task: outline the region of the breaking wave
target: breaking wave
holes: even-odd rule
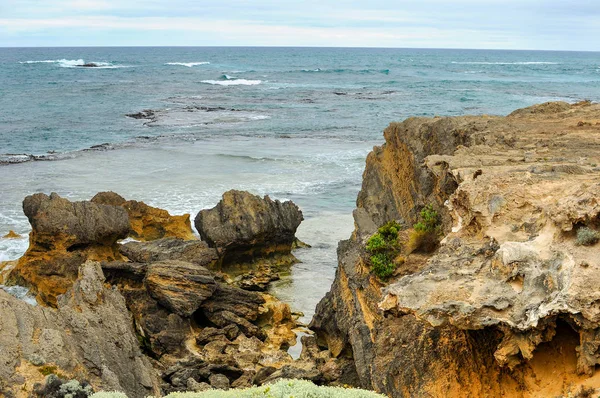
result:
[[[170,62],[165,64],[165,65],[178,66],[183,66],[191,68],[195,66],[202,65],[210,64],[210,62],[203,61],[205,62],[191,62],[187,63],[181,62]]]

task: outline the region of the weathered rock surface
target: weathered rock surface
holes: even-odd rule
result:
[[[94,203],[123,207],[128,213],[130,224],[130,236],[135,239],[145,241],[149,241],[169,237],[179,238],[187,240],[195,240],[197,239],[193,233],[189,214],[178,216],[172,216],[165,210],[153,207],[148,205],[143,202],[132,200],[127,201],[119,195],[113,192],[100,192],[90,200]]]
[[[350,240],[339,243],[339,267],[331,290],[319,305],[311,326],[317,332],[318,342],[336,358],[352,357],[360,386],[384,392],[394,397],[512,396],[521,397],[573,395],[583,386],[600,387],[600,378],[594,366],[600,362],[597,340],[600,319],[597,306],[600,272],[595,245],[577,245],[577,231],[584,226],[596,230],[599,221],[600,105],[585,102],[580,104],[550,103],[520,110],[506,117],[411,118],[401,123],[392,123],[385,131],[386,144],[369,154],[355,213],[356,230]],[[372,275],[364,247],[366,239],[387,221],[394,220],[410,228],[424,205],[432,205],[441,216],[444,238],[435,253],[410,253],[386,285]]]
[[[29,195],[23,202],[23,210],[32,226],[29,247],[10,274],[9,281],[26,285],[38,293],[39,301],[55,306],[58,295],[63,294],[73,283],[77,276],[79,266],[87,260],[117,260],[121,258],[118,249],[117,240],[126,237],[129,231],[129,224],[126,211],[118,207],[102,205],[84,201],[80,202],[71,202],[54,193],[49,196],[44,194]]]
[[[302,213],[295,204],[290,201],[282,203],[277,200],[273,201],[267,195],[263,198],[243,191],[232,190],[223,194],[222,200],[214,208],[200,211],[195,219],[195,225],[202,239],[208,243],[210,247],[215,247],[227,257],[246,257],[250,258],[277,253],[289,254],[295,239],[295,233],[303,218]]]
[[[104,278],[99,263],[87,262],[80,267],[78,281],[58,301],[58,309],[39,306],[31,306],[0,290],[0,316],[2,323],[0,330],[0,351],[2,355],[0,362],[0,395],[26,396],[33,391],[34,384],[44,382],[43,372],[59,373],[64,378],[88,381],[96,390],[117,390],[126,392],[131,397],[144,397],[158,392],[158,379],[150,363],[141,352],[124,299],[118,291],[103,287]]]
[[[180,238],[165,238],[147,242],[130,242],[121,246],[121,253],[132,261],[137,262],[152,262],[170,260],[184,261],[194,263],[209,268],[215,268],[218,258],[217,250],[213,248],[209,248],[205,242],[196,240],[184,240]]]
[[[192,315],[206,299],[210,298],[216,289],[217,286],[212,273],[200,265],[178,261],[167,261],[151,263],[148,267],[146,276],[145,283],[151,296],[156,299],[159,303],[171,311],[181,316],[188,317]]]

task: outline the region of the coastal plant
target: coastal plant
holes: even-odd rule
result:
[[[596,244],[600,239],[600,233],[590,228],[586,227],[582,227],[578,229],[577,234],[576,241],[577,245],[590,246]]]
[[[282,379],[273,384],[243,389],[234,389],[226,391],[220,390],[211,390],[200,392],[176,392],[168,394],[165,398],[292,398],[384,398],[384,396],[375,392],[357,389],[341,387],[317,386],[312,382],[304,380],[296,380]],[[113,392],[114,393],[97,393],[92,395],[91,398],[126,398],[125,394]]]
[[[395,272],[396,266],[392,260],[387,253],[376,253],[370,257],[371,265],[371,270],[380,278],[384,279],[390,276]]]
[[[435,249],[439,241],[439,238],[442,233],[441,217],[431,204],[424,207],[420,212],[419,217],[419,221],[413,225],[413,229],[409,234],[408,240],[405,246],[407,254],[419,250],[429,252]]]
[[[395,221],[391,221],[378,228],[377,232],[368,239],[366,245],[366,250],[371,254],[370,259],[371,267],[371,271],[381,279],[387,278],[393,274],[396,268],[396,265],[393,260],[397,255],[400,250],[400,246],[398,242],[398,236],[401,226]]]

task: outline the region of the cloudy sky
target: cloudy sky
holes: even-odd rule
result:
[[[252,1],[230,0],[0,0],[0,46],[228,46],[349,46],[374,47],[466,48],[569,50],[600,50],[600,0],[351,0],[256,0]]]

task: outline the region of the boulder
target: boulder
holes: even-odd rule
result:
[[[32,228],[28,250],[17,262],[7,279],[9,284],[23,284],[39,294],[37,300],[44,304],[55,306],[57,297],[67,291],[76,279],[79,266],[87,260],[104,261],[114,261],[122,258],[118,250],[117,240],[126,237],[129,231],[127,212],[122,208],[83,201],[79,202],[72,202],[53,193],[49,196],[41,193],[26,197],[23,203],[23,209],[31,224]]]
[[[100,192],[91,199],[92,203],[106,204],[122,207],[128,212],[131,230],[129,236],[137,240],[148,241],[168,237],[174,237],[189,240],[193,240],[197,239],[191,228],[190,216],[187,214],[179,216],[172,216],[165,210],[150,206],[140,201],[130,200],[128,201],[119,195],[113,192]]]
[[[213,208],[200,211],[195,219],[195,225],[202,239],[207,242],[210,247],[214,247],[220,250],[226,258],[250,258],[277,253],[290,253],[295,237],[295,233],[303,218],[302,213],[296,205],[290,201],[285,202],[273,201],[267,195],[263,198],[243,191],[232,190],[224,193],[221,201]]]
[[[209,268],[214,268],[218,258],[216,249],[210,247],[204,242],[196,240],[184,240],[180,238],[164,238],[146,242],[130,242],[122,245],[120,249],[122,254],[131,260],[131,261],[145,263],[168,260],[176,260],[194,263]]]
[[[216,283],[210,271],[200,265],[179,261],[170,260],[161,262],[151,263],[148,267],[145,283],[152,297],[156,299],[159,303],[171,311],[183,317],[189,317],[199,308],[200,304],[210,297],[216,289]]]

